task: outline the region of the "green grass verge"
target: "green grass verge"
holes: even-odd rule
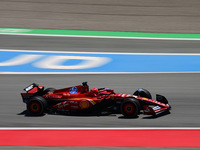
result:
[[[178,33],[153,33],[135,32],[128,32],[102,31],[95,31],[77,30],[63,30],[45,29],[32,29],[14,28],[0,28],[0,34],[30,34],[54,35],[79,36],[98,36],[117,37],[127,37],[146,38],[176,38],[181,39],[179,38],[186,39],[200,39],[200,34],[196,34]]]

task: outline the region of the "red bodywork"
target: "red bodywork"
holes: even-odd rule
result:
[[[138,96],[134,95],[127,94],[115,93],[113,89],[103,88],[99,89],[93,88],[89,90],[87,83],[85,84],[66,88],[57,90],[53,90],[46,92],[48,93],[43,94],[44,87],[36,85],[36,83],[33,87],[32,85],[26,88],[27,93],[21,93],[24,102],[27,104],[31,97],[38,95],[40,95],[46,100],[50,107],[56,110],[64,111],[73,110],[87,110],[97,106],[102,103],[102,107],[119,106],[122,102],[128,98],[132,98],[136,99],[142,104],[142,108],[141,108],[145,114],[150,114],[154,115],[160,112],[171,109],[169,104],[162,103],[158,101]]]

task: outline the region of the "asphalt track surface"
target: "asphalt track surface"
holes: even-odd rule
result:
[[[0,93],[1,97],[0,114],[0,127],[200,127],[200,108],[199,96],[200,82],[200,74],[186,73],[188,74],[131,74],[99,75],[0,75]],[[135,119],[124,119],[121,114],[104,116],[73,116],[51,115],[47,115],[39,117],[28,117],[24,115],[25,108],[26,108],[20,96],[20,92],[23,92],[23,88],[33,82],[38,83],[47,87],[62,88],[74,85],[81,84],[82,81],[87,81],[91,88],[96,87],[103,87],[114,88],[116,92],[131,94],[138,88],[146,88],[151,92],[154,98],[156,93],[166,96],[172,106],[171,114],[170,114],[156,118],[149,117],[151,116],[141,115]],[[18,36],[4,35],[0,35],[0,49],[34,50],[73,51],[108,52],[133,52],[144,53],[142,52],[155,53],[199,53],[200,41],[184,41],[162,40],[135,40],[121,39],[81,38],[47,37]]]
[[[114,31],[158,32],[192,33],[200,33],[199,27],[200,25],[200,18],[199,20],[200,13],[199,8],[200,4],[199,0],[162,0],[133,0],[129,1],[107,0],[74,0],[72,1],[60,0],[0,0],[0,26],[3,27],[29,28],[44,29],[58,29],[81,30],[91,30]]]

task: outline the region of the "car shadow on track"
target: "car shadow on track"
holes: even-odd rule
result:
[[[153,115],[142,117],[142,119],[155,119],[160,117],[165,116],[170,114],[170,112],[165,112],[157,115]],[[136,119],[140,117],[138,116],[137,116],[133,118],[123,117],[125,116],[120,116],[117,118],[122,119]],[[143,115],[141,112],[140,115]]]
[[[121,116],[119,116],[118,119],[135,119],[139,118],[139,116],[132,118]]]
[[[22,111],[23,112],[16,114],[19,115],[24,115],[26,117],[41,117],[46,115],[44,114],[43,114],[39,116],[34,116],[29,114],[27,110],[26,110]]]
[[[141,118],[144,119],[155,119],[160,117],[165,116],[170,114],[170,112],[167,112],[153,116],[148,116]]]
[[[48,113],[48,115],[59,115],[66,116],[81,117],[94,117],[109,116],[111,117],[115,116],[116,118],[117,114],[108,113],[102,114],[88,114],[72,113],[63,113],[65,114],[60,113],[54,114],[52,113]],[[149,116],[142,117],[142,119],[155,119],[163,116],[168,115],[171,113],[169,112],[165,112],[167,113],[163,113],[158,115],[152,116],[153,115]],[[34,116],[29,114],[27,110],[26,110],[22,111],[23,112],[16,114],[19,115],[24,115],[26,117],[42,117],[46,115],[47,114],[43,114],[39,116]],[[137,116],[133,118],[131,118],[123,116],[119,116],[118,119],[136,119],[140,117],[138,116]],[[143,115],[142,113],[139,115]]]
[[[50,115],[54,115],[67,116],[80,117],[84,116],[82,117],[91,117],[89,116],[94,117],[109,116],[116,116],[116,114],[107,113],[99,114],[101,113],[94,114],[82,113],[84,114],[80,113],[52,113],[50,112],[45,114],[39,115],[35,116],[37,115],[30,115],[27,110],[26,110],[22,111],[23,112],[16,114],[19,115],[24,115],[24,117],[42,117],[46,115],[46,114]]]

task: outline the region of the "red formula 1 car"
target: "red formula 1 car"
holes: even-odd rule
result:
[[[57,90],[52,88],[43,89],[45,88],[34,83],[25,88],[26,93],[21,93],[22,99],[23,97],[23,101],[27,106],[27,110],[30,115],[41,115],[45,113],[73,113],[99,114],[107,112],[114,113],[120,113],[129,118],[138,116],[143,109],[143,114],[155,115],[163,113],[169,112],[170,108],[171,108],[166,98],[160,95],[156,95],[156,100],[152,100],[151,94],[147,90],[143,89],[139,89],[135,91],[133,95],[127,94],[115,93],[113,89],[105,88],[93,88],[89,90],[89,85],[88,87],[87,82],[83,82],[82,85],[75,86]]]

